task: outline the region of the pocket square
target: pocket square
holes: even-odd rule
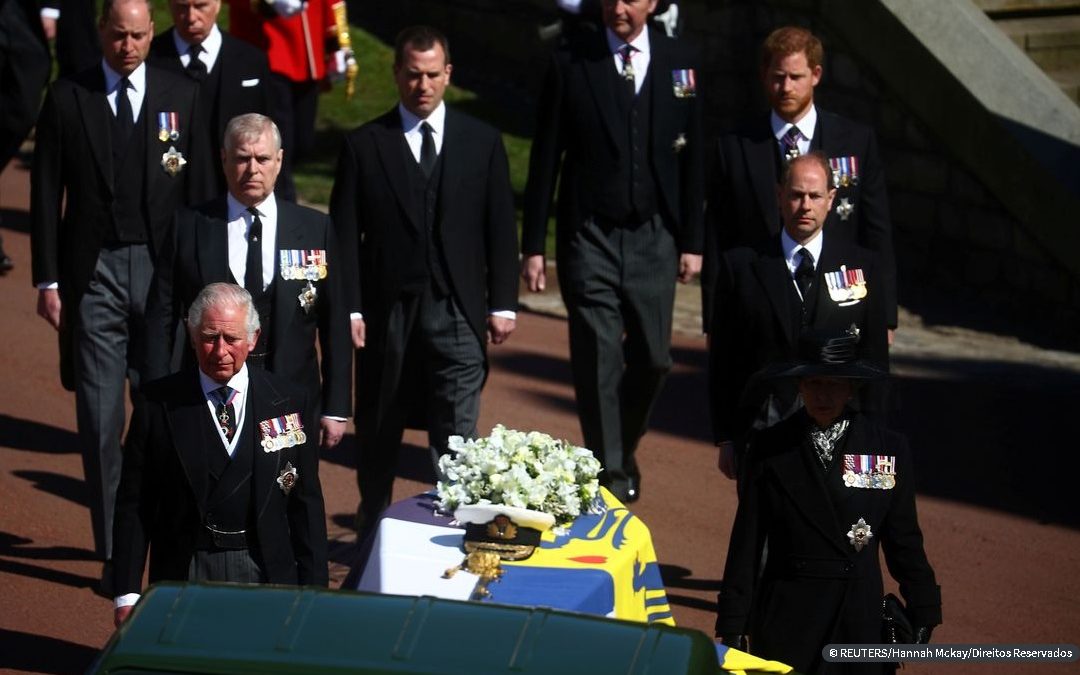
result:
[[[243,87],[253,87],[258,85],[260,81],[260,78],[254,78],[242,80],[241,85]]]

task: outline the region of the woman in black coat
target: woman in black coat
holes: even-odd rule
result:
[[[716,633],[728,646],[747,648],[754,655],[787,663],[801,673],[891,672],[892,663],[825,663],[821,651],[826,644],[881,644],[883,587],[878,548],[882,548],[889,571],[899,584],[918,641],[928,641],[932,628],[941,621],[940,590],[924,551],[922,534],[917,521],[911,454],[904,437],[879,426],[849,406],[858,381],[884,375],[875,368],[854,361],[854,335],[820,342],[813,361],[777,369],[771,377],[795,377],[806,408],[755,437],[750,450],[719,599]]]

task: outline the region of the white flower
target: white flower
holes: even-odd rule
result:
[[[455,435],[448,440],[451,453],[440,458],[439,467],[446,479],[437,483],[438,507],[450,512],[460,505],[486,503],[502,504],[541,511],[554,515],[560,524],[568,524],[585,509],[594,513],[598,508],[598,476],[600,464],[590,451],[537,431],[521,432],[497,425],[488,437],[467,440]]]

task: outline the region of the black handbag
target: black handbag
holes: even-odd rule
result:
[[[882,601],[882,643],[887,644],[913,644],[915,631],[902,602],[896,595],[890,593],[885,595]]]

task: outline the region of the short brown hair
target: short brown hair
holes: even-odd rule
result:
[[[439,30],[430,26],[422,25],[414,25],[406,28],[399,32],[395,40],[394,51],[394,67],[400,66],[404,57],[404,51],[408,48],[418,51],[426,51],[432,49],[435,44],[439,44],[443,48],[445,64],[451,64],[450,50],[447,37]]]
[[[763,71],[768,69],[774,58],[803,52],[811,69],[821,65],[824,58],[824,51],[821,41],[807,29],[795,26],[786,26],[774,30],[764,41],[762,50],[761,67]]]

